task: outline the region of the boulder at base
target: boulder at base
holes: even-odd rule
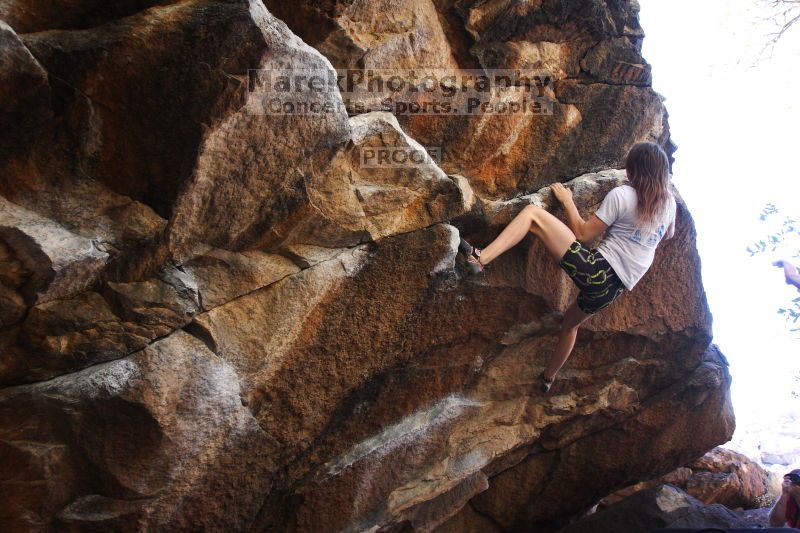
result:
[[[748,528],[748,522],[732,511],[719,504],[706,505],[672,485],[665,484],[642,491],[602,511],[562,529],[557,533],[648,533],[657,528],[702,528],[709,527],[732,528]]]

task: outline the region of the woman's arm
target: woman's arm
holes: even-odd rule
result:
[[[578,240],[585,244],[602,234],[608,227],[604,222],[595,216],[592,216],[588,221],[584,221],[580,215],[573,201],[572,192],[560,183],[554,183],[551,187],[555,196],[565,209],[567,221],[567,225],[573,232]]]

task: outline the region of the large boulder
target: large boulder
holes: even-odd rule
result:
[[[749,509],[771,505],[780,494],[781,478],[770,472],[745,456],[732,450],[717,447],[688,466],[693,472],[692,478],[688,480],[686,486],[687,492],[705,503],[719,503],[731,508],[742,508]]]
[[[656,529],[667,528],[684,529],[727,528],[749,528],[751,524],[749,520],[719,504],[706,505],[676,487],[668,485],[659,486],[642,491],[600,512],[562,529],[558,533],[614,533],[622,531],[629,533],[648,533]]]
[[[582,327],[574,353],[548,397],[536,393],[536,379],[553,350],[561,316],[576,290],[531,235],[477,276],[467,276],[457,249],[461,235],[483,246],[529,203],[562,215],[548,185],[567,181],[584,216],[592,213],[608,190],[624,182],[619,159],[634,140],[655,139],[669,149],[666,115],[638,52],[641,39],[634,2],[457,2],[446,0],[299,3],[297,11],[270,3],[313,48],[257,0],[119,1],[74,0],[61,6],[35,0],[0,1],[0,44],[9,52],[0,67],[7,104],[0,119],[0,311],[0,494],[0,529],[12,531],[93,530],[148,531],[347,531],[553,529],[591,506],[600,495],[667,473],[730,438],[734,425],[726,360],[713,343],[691,216],[680,201],[675,236],[658,248],[653,266],[636,288]],[[399,68],[544,67],[556,70],[557,80],[541,90],[556,98],[553,116],[399,117],[377,110],[350,115],[337,88],[300,95],[300,103],[329,110],[323,113],[275,113],[264,106],[266,95],[288,104],[297,94],[266,94],[259,72],[312,70],[329,77],[337,66],[373,66]],[[421,153],[441,146],[443,158],[371,161],[365,153]]]
[[[639,491],[665,483],[676,486],[706,504],[718,503],[732,509],[755,509],[771,505],[780,494],[781,479],[745,456],[732,450],[720,447],[716,447],[700,458],[660,478],[640,483],[617,492],[600,500],[599,507],[607,507]]]

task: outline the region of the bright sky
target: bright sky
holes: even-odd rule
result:
[[[714,338],[731,364],[733,402],[737,417],[737,434],[752,423],[776,420],[778,410],[800,411],[800,400],[791,398],[790,390],[800,390],[800,335],[791,332],[776,309],[789,305],[800,293],[784,283],[780,270],[770,265],[772,260],[798,252],[788,249],[751,256],[746,250],[749,244],[768,235],[774,226],[757,218],[767,202],[775,203],[780,212],[772,217],[777,224],[785,215],[800,215],[800,68],[800,23],[784,34],[769,58],[769,50],[758,55],[776,25],[762,19],[769,14],[762,0],[639,0],[641,24],[645,32],[643,56],[653,67],[653,88],[665,97],[673,141],[678,145],[672,177],[695,217],[704,283],[714,319]]]

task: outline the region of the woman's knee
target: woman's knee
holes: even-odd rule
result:
[[[533,204],[527,204],[521,211],[529,216],[534,217],[539,212],[543,209]]]
[[[531,223],[530,231],[534,231],[538,226],[539,213],[543,210],[537,206],[532,204],[528,204],[522,209],[521,213],[529,219]]]
[[[572,330],[577,331],[583,323],[587,321],[592,315],[583,311],[578,305],[577,301],[573,301],[572,305],[566,311],[562,321],[562,331],[568,331]]]

